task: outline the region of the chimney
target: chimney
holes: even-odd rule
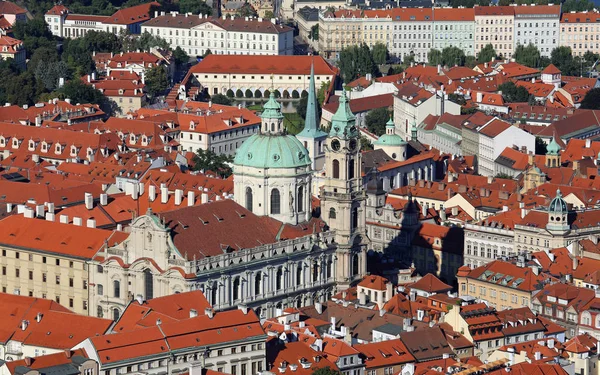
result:
[[[194,205],[195,201],[195,192],[193,191],[189,191],[187,197],[187,203],[188,207],[190,207]]]
[[[49,221],[54,222],[55,220],[55,214],[53,213],[47,212],[49,213],[46,213],[45,217],[46,221]]]
[[[190,309],[189,316],[190,318],[194,318],[198,316],[198,313],[196,309]]]
[[[153,202],[156,198],[156,186],[152,184],[150,184],[148,193],[150,202]]]
[[[316,302],[315,305],[315,309],[320,316],[323,312],[323,307],[321,303],[320,302]]]
[[[176,189],[175,192],[175,205],[177,206],[181,205],[183,198],[184,194],[183,190],[179,189]]]
[[[453,208],[452,206],[451,213],[452,211],[452,216],[455,217],[458,215],[458,206],[454,206]]]
[[[247,305],[243,304],[239,304],[241,305],[238,305],[238,309],[242,311],[245,314],[243,315],[247,315],[249,310]]]
[[[205,315],[209,317],[211,320],[214,316],[214,310],[211,308],[206,308],[205,311]]]
[[[55,207],[54,203],[50,202],[47,202],[46,204],[47,212],[54,214],[55,208]]]
[[[36,217],[44,217],[45,213],[45,207],[42,203],[41,205],[36,205]]]
[[[96,228],[96,220],[94,219],[87,219],[86,226],[89,228]]]
[[[91,193],[87,193],[86,191],[84,201],[85,199],[85,205],[86,209],[91,210],[93,209],[93,197]]]
[[[139,194],[139,186],[137,183],[133,183],[132,186],[132,191],[131,196],[133,200],[138,200]]]
[[[588,148],[592,147],[591,146],[591,139],[587,138],[589,139],[586,139],[585,143],[585,147]]]
[[[106,193],[102,193],[101,195],[100,193],[100,203],[102,206],[106,206],[107,204],[107,195]]]
[[[476,95],[476,101],[477,103],[481,103],[483,98],[483,93],[481,92],[477,92]]]
[[[160,189],[161,191],[161,203],[166,204],[168,201],[168,189],[166,183],[161,183]]]
[[[68,216],[66,215],[60,215],[59,218],[60,223],[67,224],[68,224],[69,220]]]
[[[34,217],[34,210],[32,208],[26,207],[24,212],[24,216],[25,218],[29,218],[33,219]]]
[[[77,226],[82,226],[82,218],[78,217],[74,217],[73,220],[73,224]]]
[[[492,176],[488,176],[487,178],[487,182],[488,184],[492,184],[494,180],[494,177]]]
[[[366,305],[366,293],[365,295],[364,290],[362,290],[358,293],[359,301],[360,305]]]

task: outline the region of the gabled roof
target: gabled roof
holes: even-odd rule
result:
[[[28,357],[20,360],[6,362],[5,365],[10,375],[18,375],[26,373],[33,370],[37,371],[41,374],[66,373],[79,373],[79,366],[88,359],[84,349],[71,350],[69,349],[64,352],[60,352],[52,354],[39,356],[32,358]]]
[[[314,62],[314,71],[316,76],[324,75],[333,76],[337,73],[337,69],[328,64],[321,56],[305,56],[297,55],[293,56],[281,55],[248,55],[241,59],[237,58],[233,55],[223,55],[211,54],[190,69],[190,73],[199,74],[208,73],[231,74],[239,73],[272,75],[310,75],[311,65]]]
[[[126,25],[143,22],[150,19],[150,13],[152,7],[161,7],[160,3],[154,1],[122,9],[119,10],[105,20],[104,23],[111,24],[119,24]]]
[[[452,290],[452,286],[449,285],[443,282],[433,274],[428,273],[416,282],[408,285],[406,285],[412,289],[416,289],[424,291],[430,293],[444,293]]]
[[[561,71],[553,64],[551,64],[542,70],[542,74],[553,74],[551,75],[557,74],[561,74]]]
[[[14,3],[9,1],[3,0],[1,1],[0,2],[0,14],[9,14],[13,15],[24,14],[28,12]]]
[[[400,338],[393,340],[356,345],[354,347],[365,356],[365,361],[366,369],[377,369],[383,367],[393,366],[413,362],[415,358]]]

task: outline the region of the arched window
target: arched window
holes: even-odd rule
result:
[[[262,281],[262,275],[260,272],[255,276],[254,294],[257,295],[261,294],[262,285],[261,287]]]
[[[297,211],[300,212],[304,212],[303,207],[304,191],[303,193],[304,188],[305,187],[301,186],[298,188],[297,201]]]
[[[331,219],[335,219],[336,217],[336,210],[334,208],[330,208],[329,213],[329,218]]]
[[[240,278],[238,277],[236,277],[233,282],[233,290],[232,292],[234,301],[239,299],[240,297]]]
[[[212,285],[211,292],[211,304],[215,305],[218,303],[217,299],[218,285],[215,281]]]
[[[332,172],[333,176],[331,177],[335,178],[339,178],[339,162],[336,158],[335,160],[334,158],[332,168],[333,170]]]
[[[280,194],[278,189],[273,189],[271,192],[271,196],[270,200],[271,206],[271,211],[270,209],[271,214],[280,214]]]
[[[355,174],[354,165],[354,159],[350,159],[348,162],[348,179],[353,179]]]
[[[113,281],[114,297],[116,298],[120,298],[120,281],[116,280]]]
[[[296,279],[296,285],[298,286],[302,284],[303,268],[303,264],[304,263],[300,262],[297,264]]]
[[[358,254],[354,254],[352,258],[352,275],[354,276],[358,275],[359,271],[359,256]]]
[[[275,130],[275,123],[271,123],[271,131],[274,132]]]
[[[282,289],[283,287],[283,272],[282,267],[280,267],[277,269],[276,280],[276,290],[278,291]]]
[[[119,309],[115,308],[113,310],[113,320],[116,321],[118,320],[120,316],[120,312]]]
[[[314,261],[313,262],[313,282],[316,282],[318,279],[320,270],[318,262],[316,260]]]
[[[101,296],[104,294],[103,290],[103,286],[102,284],[98,284],[97,287],[97,293],[100,297]]]
[[[358,212],[357,207],[354,207],[352,210],[352,217],[351,215],[352,223],[352,229],[354,229],[358,227]]]
[[[246,202],[246,209],[248,209],[250,211],[254,210],[253,209],[253,193],[251,188],[247,186],[246,191],[246,198],[245,196]]]
[[[153,298],[153,277],[152,273],[150,269],[146,269],[145,268],[144,273],[145,297],[147,301]]]
[[[104,314],[103,309],[101,306],[98,306],[97,309],[97,317],[99,318],[103,318]]]

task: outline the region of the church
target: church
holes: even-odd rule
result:
[[[286,307],[302,307],[327,300],[334,294],[355,284],[366,274],[366,253],[368,242],[365,219],[366,194],[361,179],[361,159],[359,131],[345,94],[340,98],[340,105],[332,120],[331,131],[327,134],[319,129],[314,76],[311,70],[306,127],[298,138],[286,133],[280,105],[272,94],[264,105],[259,132],[248,138],[237,151],[233,165],[234,199],[217,201],[158,214],[149,211],[132,222],[128,239],[118,246],[108,247],[96,257],[94,266],[90,268],[90,284],[93,290],[90,300],[90,310],[95,315],[117,319],[133,298],[148,299],[191,290],[202,290],[215,309],[222,310],[243,306],[254,309],[260,316],[266,318],[278,315]],[[312,191],[313,170],[323,168],[327,175],[319,195]],[[313,208],[316,195],[320,196],[320,218]]]

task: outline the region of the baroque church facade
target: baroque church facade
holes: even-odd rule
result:
[[[366,234],[365,211],[366,196],[361,179],[361,160],[359,132],[345,94],[341,98],[329,135],[319,130],[314,77],[312,73],[307,109],[307,127],[299,139],[285,133],[280,105],[272,95],[264,106],[260,131],[246,140],[238,150],[234,162],[234,200],[218,201],[159,214],[148,212],[132,221],[129,239],[116,247],[107,248],[98,255],[90,269],[90,314],[117,319],[130,301],[134,298],[148,299],[191,290],[202,290],[216,310],[236,308],[241,305],[254,309],[262,317],[272,317],[288,307],[301,307],[329,299],[333,294],[354,284],[366,275],[366,253],[368,242]],[[312,172],[319,167],[325,168],[327,177],[319,195],[312,191]],[[312,206],[313,194],[321,197],[321,218],[314,218]]]

